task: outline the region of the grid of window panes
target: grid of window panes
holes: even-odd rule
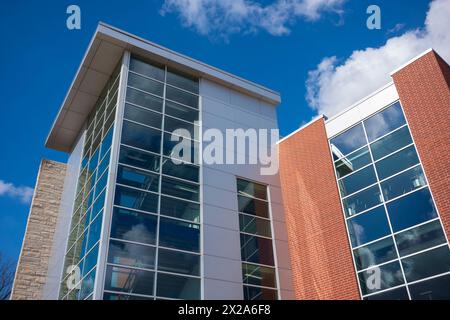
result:
[[[401,105],[397,102],[330,140],[336,174],[360,287],[364,299],[450,299],[450,250],[414,144]]]
[[[86,136],[84,144],[81,167],[77,187],[75,201],[65,259],[63,279],[61,284],[60,299],[91,299],[96,275],[96,268],[104,207],[110,160],[110,155],[116,110],[120,73],[119,65],[108,82],[87,122]],[[81,274],[81,282],[70,291],[67,285],[69,274],[66,273],[69,266],[78,266]]]
[[[193,135],[200,129],[195,122],[199,119],[199,83],[197,79],[158,64],[132,57],[130,61],[122,132],[111,227],[103,298],[109,300],[166,299],[200,299],[200,167],[195,161],[199,143]],[[172,141],[171,136],[175,129],[184,129],[183,138],[190,137],[191,152],[190,156],[172,153],[172,149],[179,141]],[[184,161],[174,162],[173,159],[180,160],[180,155]]]
[[[267,186],[241,179],[237,179],[237,190],[239,217],[242,267],[242,275],[244,298],[246,300],[274,300],[278,299],[277,290],[276,271],[273,250],[273,246],[269,205],[267,194]]]

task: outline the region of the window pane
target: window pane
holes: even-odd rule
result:
[[[277,291],[272,289],[260,288],[259,287],[247,286],[244,285],[243,290],[244,288],[244,300],[277,300]]]
[[[397,261],[378,267],[375,267],[362,272],[358,274],[360,284],[363,295],[372,293],[390,288],[401,285],[404,281],[402,273],[399,262]],[[380,281],[377,281],[377,277],[378,273],[380,277]]]
[[[173,69],[168,69],[167,78],[167,83],[175,86],[195,93],[198,93],[199,89],[199,86],[198,79],[195,78],[186,74],[180,73],[182,72],[171,70]]]
[[[389,291],[374,295],[364,298],[364,300],[409,300],[409,297],[405,286],[400,288],[394,289]]]
[[[200,222],[200,205],[194,203],[172,198],[163,196],[161,196],[161,206],[160,211],[161,215],[165,215],[174,217],[186,220],[190,220],[194,222]]]
[[[153,247],[140,245],[124,242],[112,240],[110,242],[108,253],[108,262],[127,266],[151,269],[155,268],[155,248]]]
[[[392,106],[366,120],[364,123],[369,141],[373,141],[377,138],[382,136],[405,124],[406,122],[400,105],[401,104],[397,103]]]
[[[168,195],[189,200],[195,201],[199,201],[199,186],[197,185],[184,182],[166,177],[162,177],[161,193]]]
[[[382,240],[360,248],[355,250],[354,251],[355,262],[358,270],[362,270],[370,267],[376,265],[398,258],[392,238],[387,238]]]
[[[445,276],[432,279],[409,286],[409,288],[412,299],[417,300],[450,300],[450,274]]]
[[[200,273],[200,256],[192,254],[170,250],[163,249],[159,249],[158,266],[158,270],[165,271],[173,273],[178,273],[198,276]]]
[[[146,214],[119,208],[114,208],[111,227],[111,237],[114,238],[149,244],[155,244],[156,238],[157,216]]]
[[[127,88],[126,101],[155,111],[162,112],[163,103],[163,99],[154,96],[131,88]]]
[[[181,159],[192,163],[196,163],[198,158],[199,143],[189,139],[177,136],[174,136],[175,141],[171,141],[171,134],[164,133],[164,141],[163,152],[165,156],[169,156],[175,159]],[[173,148],[179,144],[181,144],[177,147],[183,146],[182,150],[175,149]],[[184,152],[189,153],[191,154],[184,154]]]
[[[400,149],[401,148],[413,143],[409,130],[406,126],[399,130],[398,130],[391,134],[371,144],[371,149],[374,160],[377,160]]]
[[[161,132],[158,130],[146,127],[133,123],[126,121],[123,122],[122,137],[122,143],[142,149],[150,151],[157,153],[160,153],[161,139]]]
[[[166,101],[165,109],[165,113],[171,116],[188,121],[192,122],[200,120],[199,119],[199,112],[198,110],[187,107],[171,101]]]
[[[411,146],[391,156],[376,163],[376,166],[379,178],[382,180],[399,172],[413,166],[414,165],[420,163],[414,146]]]
[[[163,174],[164,174],[195,182],[199,182],[199,166],[192,165],[185,163],[175,164],[173,160],[169,158],[163,158]]]
[[[367,165],[371,162],[371,159],[368,148],[366,147],[351,154],[335,162],[335,165],[338,178],[341,178]]]
[[[330,142],[332,147],[332,151],[335,157],[340,158],[345,155],[346,155],[355,150],[367,144],[365,136],[362,125],[360,124],[333,138]]]
[[[270,221],[264,219],[258,218],[255,216],[240,214],[239,217],[240,231],[242,232],[269,237],[271,237],[271,228]]]
[[[128,85],[134,88],[136,88],[144,91],[150,93],[163,97],[164,88],[164,84],[153,80],[148,79],[144,77],[131,73],[129,73],[128,80]]]
[[[131,58],[129,68],[133,71],[144,75],[161,81],[164,81],[165,75],[164,67],[163,66],[159,66],[155,64],[154,65],[146,62],[141,61],[135,58]]]
[[[241,256],[243,261],[273,266],[274,262],[272,240],[250,235],[242,234],[240,235],[241,249]]]
[[[157,296],[171,298],[180,299],[195,300],[200,299],[200,279],[158,273],[157,280]]]
[[[440,221],[433,221],[433,222],[405,231],[395,236],[395,237],[400,255],[403,256],[442,244],[446,242],[446,238],[442,229]]]
[[[426,185],[426,180],[422,169],[420,166],[413,168],[384,182],[381,185],[383,192],[384,197],[386,201],[402,195],[424,186]]]
[[[103,296],[103,300],[110,300],[114,301],[125,300],[153,300],[153,298],[151,297],[136,296],[130,295],[119,294],[107,293],[105,292]]]
[[[387,204],[387,207],[393,229],[396,232],[437,217],[437,214],[428,188],[414,192],[411,194]]]
[[[124,292],[147,295],[153,295],[154,272],[147,271],[141,270],[118,267],[108,266],[106,273],[105,286],[105,290]]]
[[[162,124],[162,115],[158,113],[128,104],[126,104],[124,112],[124,118],[130,120],[143,124],[160,129]]]
[[[237,179],[237,187],[238,193],[245,196],[254,197],[262,199],[267,200],[267,188],[265,185],[259,184],[253,182],[247,181],[241,179]]]
[[[339,181],[339,187],[342,198],[350,194],[354,193],[363,188],[373,184],[376,182],[376,177],[375,172],[373,166],[370,166],[340,180]]]
[[[269,218],[268,207],[268,203],[265,201],[260,200],[238,195],[238,208],[239,212],[241,212],[266,218]]]
[[[119,162],[125,164],[144,169],[152,171],[159,172],[160,160],[160,156],[145,152],[135,149],[124,146],[120,146],[120,151]]]
[[[166,116],[165,115],[164,122],[164,130],[171,133],[173,132],[177,134],[178,135],[191,139],[197,139],[198,141],[199,131],[199,127],[195,125],[192,123],[190,123],[180,120]],[[183,132],[175,132],[175,131],[181,129],[182,131]]]
[[[95,267],[97,263],[98,253],[98,243],[86,256],[84,263],[83,269],[82,276],[84,276]]]
[[[410,282],[418,280],[443,273],[450,271],[450,252],[449,248],[446,244],[445,246],[422,253],[403,259],[402,263],[407,281]]]
[[[89,232],[87,250],[90,250],[93,246],[93,245],[97,243],[100,238],[102,224],[103,214],[99,214],[91,224],[89,228]]]
[[[389,234],[390,230],[385,211],[383,207],[379,207],[375,209],[350,219],[347,222],[350,236],[353,248],[377,239],[385,236]]]
[[[119,165],[117,175],[117,183],[127,185],[138,188],[150,191],[158,192],[159,186],[159,175],[143,171],[136,169],[123,166]]]
[[[158,195],[156,194],[146,192],[120,186],[116,186],[115,200],[114,204],[121,206],[144,211],[156,213],[158,206]]]
[[[100,159],[104,159],[103,158],[110,147],[112,143],[113,133],[114,131],[112,127],[108,132],[104,138],[102,142],[101,147]]]
[[[175,220],[161,217],[160,222],[159,244],[164,247],[180,249],[181,250],[192,251],[199,252],[200,243],[199,245],[200,238],[200,229],[199,225]]]
[[[196,108],[198,108],[198,96],[186,92],[169,86],[167,86],[166,91],[166,98],[183,104],[189,106]]]
[[[93,291],[94,287],[96,272],[95,268],[82,280],[81,285],[79,300],[83,300],[89,296]]]
[[[370,188],[360,192],[343,200],[344,209],[347,217],[352,216],[358,213],[371,208],[381,203],[381,194],[378,185],[377,185]]]
[[[275,269],[273,268],[266,267],[255,265],[243,263],[242,265],[243,279],[244,284],[248,284],[267,287],[271,287],[275,288],[276,284]]]

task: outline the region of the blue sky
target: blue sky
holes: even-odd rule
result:
[[[416,49],[434,43],[436,30],[412,33],[411,39],[404,36],[413,30],[423,28],[430,1],[423,0],[369,1],[364,0],[350,1],[336,0],[336,7],[316,11],[314,19],[304,14],[290,15],[281,23],[288,31],[275,35],[270,21],[240,14],[235,12],[236,19],[214,22],[214,28],[207,30],[197,22],[206,17],[199,11],[190,24],[186,19],[193,12],[185,12],[183,6],[177,6],[178,0],[168,0],[164,16],[160,13],[164,0],[112,1],[3,1],[0,5],[0,31],[2,42],[0,53],[0,95],[2,99],[0,114],[0,143],[2,150],[0,161],[0,251],[14,259],[18,257],[29,208],[29,188],[34,186],[39,163],[43,157],[66,162],[67,155],[44,148],[44,141],[71,82],[98,22],[102,21],[276,90],[281,93],[283,102],[278,110],[279,123],[282,135],[286,135],[311,119],[319,111],[333,111],[333,97],[337,106],[356,101],[364,93],[383,84],[385,72],[374,79],[358,79],[365,87],[346,94],[344,89],[337,94],[331,89],[344,80],[341,70],[355,72],[355,61],[386,61],[398,63],[416,53]],[[366,28],[366,9],[371,4],[378,4],[382,11],[382,30],[370,30]],[[70,31],[66,27],[66,7],[76,3],[81,9],[81,30]],[[313,93],[308,102],[305,98],[307,78]],[[277,0],[261,1],[259,8],[267,8]],[[219,15],[228,9],[220,6],[216,8]],[[420,44],[412,49],[407,45],[416,42]],[[449,0],[435,0],[447,6]],[[361,54],[352,56],[355,50],[362,50]],[[386,40],[395,38],[390,45],[386,45]],[[397,50],[393,56],[385,54]]]

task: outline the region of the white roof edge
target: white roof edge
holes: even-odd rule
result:
[[[429,53],[434,51],[434,49],[432,48],[430,48],[428,49],[416,56],[411,59],[403,64],[399,67],[394,70],[390,73],[390,76],[394,75],[396,73],[410,64],[421,58],[425,55]]]
[[[307,123],[301,126],[297,129],[285,137],[284,137],[278,141],[277,142],[276,144],[279,144],[283,142],[293,136],[297,133],[314,123],[318,120],[322,119],[322,118],[326,119],[326,116],[322,114],[319,115],[314,117]]]

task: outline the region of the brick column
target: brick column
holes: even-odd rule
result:
[[[66,165],[61,163],[47,160],[43,160],[41,163],[28,219],[27,226],[23,242],[15,277],[11,299],[15,300],[24,299],[28,299],[37,300],[42,298],[42,293],[47,277],[47,271],[53,243],[53,237],[55,232],[63,189],[66,170]]]
[[[448,237],[450,237],[450,87],[450,66],[433,51],[431,51],[400,70],[393,75],[394,82],[396,87],[415,142],[438,209],[440,214]]]
[[[280,143],[280,175],[284,202],[289,244],[291,255],[295,294],[297,299],[339,299],[343,300],[360,299],[356,277],[339,196],[323,118],[321,118]]]

